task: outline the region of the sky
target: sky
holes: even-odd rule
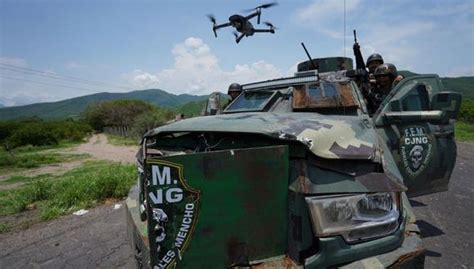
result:
[[[225,92],[231,82],[243,83],[292,75],[296,70],[297,63],[308,59],[299,43],[304,42],[313,58],[339,56],[353,57],[352,46],[354,41],[352,30],[356,28],[364,59],[372,53],[380,53],[386,61],[395,64],[399,70],[408,70],[418,73],[435,73],[443,77],[474,76],[474,0],[454,1],[323,0],[305,1],[279,1],[277,6],[262,10],[262,22],[269,21],[278,28],[275,34],[256,34],[236,44],[231,28],[220,29],[216,39],[212,32],[212,25],[206,15],[213,14],[219,23],[226,22],[231,14],[248,14],[243,11],[272,1],[226,0],[203,1],[117,0],[36,0],[0,0],[0,105],[13,106],[41,102],[51,102],[99,92],[120,92],[156,88],[175,94],[186,94],[202,95],[217,91]],[[254,19],[254,27],[266,28],[263,24],[257,25]]]

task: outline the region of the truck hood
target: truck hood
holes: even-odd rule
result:
[[[311,152],[319,157],[333,159],[363,159],[370,160],[375,158],[375,133],[369,118],[356,116],[329,116],[316,113],[283,113],[253,112],[191,118],[156,128],[144,135],[148,137],[177,132],[226,132],[259,134],[282,140],[298,141],[306,145]]]

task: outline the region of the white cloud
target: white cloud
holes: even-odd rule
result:
[[[309,5],[300,9],[296,13],[297,19],[301,22],[312,26],[320,24],[326,24],[326,22],[331,21],[335,18],[339,19],[343,17],[344,5],[344,1],[324,0],[316,0]],[[358,0],[349,0],[345,2],[346,14],[356,9],[360,1]]]
[[[28,67],[27,61],[21,58],[14,58],[4,57],[0,57],[0,62],[1,64],[12,65],[18,67]]]
[[[458,4],[450,2],[446,2],[445,1],[446,5],[440,5],[429,7],[420,11],[419,13],[420,15],[431,16],[448,16],[460,14],[465,14],[474,13],[474,2],[470,1],[466,2],[465,2]]]
[[[43,91],[39,92],[35,92],[35,94],[30,94],[30,92],[22,91],[19,92],[11,92],[3,94],[4,93],[1,94],[0,99],[0,103],[4,105],[5,106],[16,106],[25,105],[33,103],[52,101],[50,100],[55,97],[48,94]]]
[[[472,63],[471,66],[459,67],[453,69],[446,75],[449,77],[453,77],[470,76],[474,76],[474,63]]]
[[[174,56],[174,67],[165,69],[155,74],[138,69],[124,75],[135,88],[146,88],[157,87],[171,92],[175,94],[187,93],[192,94],[205,94],[215,91],[220,91],[225,92],[229,84],[234,82],[243,83],[259,80],[274,78],[282,76],[282,72],[273,65],[264,61],[258,61],[251,64],[236,64],[232,70],[224,70],[219,65],[217,56],[211,51],[210,47],[199,38],[193,37],[189,37],[183,42],[178,44],[173,48],[172,53]]]
[[[423,33],[433,30],[433,24],[429,22],[419,22],[413,21],[402,24],[400,24],[396,27],[390,27],[390,25],[384,24],[379,24],[372,27],[367,35],[367,41],[363,44],[362,48],[366,53],[366,57],[373,53],[378,53],[382,54],[386,62],[390,62],[396,64],[399,69],[406,69],[410,66],[417,63],[421,56],[420,44],[413,40],[414,38]]]
[[[66,66],[67,69],[77,69],[86,68],[87,66],[83,64],[81,64],[75,61],[71,61],[67,63]]]

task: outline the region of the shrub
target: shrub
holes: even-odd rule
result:
[[[463,99],[461,106],[461,107],[458,119],[459,118],[462,122],[463,121],[470,123],[474,123],[474,100],[470,99]]]

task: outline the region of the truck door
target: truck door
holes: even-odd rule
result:
[[[445,91],[438,76],[434,75],[415,76],[405,79],[397,85],[383,103],[373,118],[376,128],[382,143],[386,143],[387,147],[391,152],[404,179],[404,183],[408,188],[407,194],[412,197],[447,190],[451,174],[455,164],[456,156],[456,146],[454,134],[454,121],[460,109],[461,95],[457,93]]]

